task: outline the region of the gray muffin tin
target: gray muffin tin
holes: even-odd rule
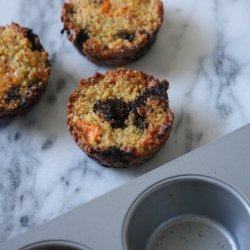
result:
[[[250,250],[250,244],[250,148],[250,124],[221,139],[200,148],[184,156],[150,172],[143,176],[76,209],[11,240],[0,246],[0,250],[164,250]]]

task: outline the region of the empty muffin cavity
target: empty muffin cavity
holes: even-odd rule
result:
[[[247,234],[250,229],[250,212],[249,205],[239,193],[224,183],[209,177],[201,176],[188,176],[176,177],[164,180],[154,185],[142,193],[134,202],[129,211],[125,220],[123,233],[124,239],[124,249],[129,250],[145,249],[146,250],[179,250],[208,249],[219,250],[223,249],[232,250],[248,250],[250,245]]]

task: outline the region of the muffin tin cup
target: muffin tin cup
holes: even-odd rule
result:
[[[250,166],[250,124],[237,131],[215,142],[200,148],[143,176],[137,178],[129,183],[53,220],[31,230],[1,245],[0,250],[114,250],[210,250],[250,250],[250,233],[250,186],[249,182]]]
[[[80,245],[73,242],[65,241],[55,241],[51,240],[49,241],[44,241],[35,243],[22,248],[19,250],[90,250],[92,249],[85,247],[87,246]]]
[[[177,250],[188,249],[193,250],[204,249],[225,249],[229,250],[242,249],[246,249],[248,238],[245,237],[245,232],[250,232],[250,211],[247,203],[238,192],[224,183],[214,179],[202,176],[179,176],[179,177],[168,179],[156,184],[147,190],[138,197],[130,209],[126,218],[124,228],[124,248],[131,250],[145,249],[150,250],[162,249],[167,250],[173,249]]]

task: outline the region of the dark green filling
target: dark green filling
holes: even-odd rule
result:
[[[5,94],[5,99],[6,103],[9,103],[18,101],[20,102],[22,98],[20,94],[20,86],[13,86],[7,90]]]
[[[148,127],[147,117],[138,113],[138,108],[144,106],[147,98],[153,99],[157,99],[166,103],[168,96],[167,91],[169,86],[168,82],[164,80],[157,85],[150,88],[144,91],[142,95],[138,97],[132,102],[127,103],[122,99],[107,99],[103,101],[98,100],[94,105],[93,110],[96,113],[100,115],[107,121],[111,123],[112,128],[121,128],[125,127],[125,122],[131,112],[135,113],[134,114],[134,119],[133,124],[137,127],[141,129],[147,129]],[[167,109],[167,104],[166,107]]]
[[[118,31],[117,33],[117,37],[122,39],[127,40],[130,42],[132,42],[134,40],[135,36],[135,35],[136,34],[125,31]]]

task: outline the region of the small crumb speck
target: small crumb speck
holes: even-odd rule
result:
[[[27,227],[28,225],[29,219],[27,215],[23,216],[21,216],[20,219],[20,223],[22,227]]]

